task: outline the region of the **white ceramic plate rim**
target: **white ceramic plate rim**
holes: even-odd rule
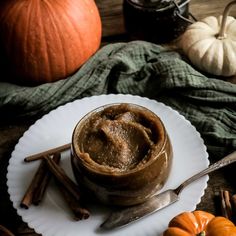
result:
[[[156,113],[162,120],[166,128],[173,146],[174,154],[174,161],[169,179],[162,190],[176,187],[185,179],[205,168],[209,165],[208,156],[204,142],[194,126],[176,111],[162,103],[147,98],[131,95],[111,94],[83,98],[59,107],[45,115],[29,128],[20,139],[13,152],[9,162],[7,177],[7,184],[10,197],[14,207],[25,222],[38,233],[47,236],[64,236],[68,235],[72,236],[80,234],[87,236],[99,235],[101,233],[98,229],[100,225],[107,215],[110,209],[106,207],[91,205],[91,217],[87,220],[76,222],[71,218],[70,212],[65,205],[57,189],[52,183],[49,187],[43,203],[38,207],[33,206],[26,210],[19,207],[20,201],[38,165],[36,162],[28,164],[23,163],[24,157],[45,150],[70,142],[71,135],[76,123],[88,112],[102,105],[111,103],[128,102],[144,106]],[[131,236],[136,235],[161,235],[166,228],[169,220],[177,214],[183,211],[191,211],[195,209],[201,198],[207,185],[208,176],[205,176],[184,189],[178,202],[156,213],[126,227],[116,230],[102,233],[108,235],[127,235]],[[63,158],[61,164],[71,178],[73,178],[69,158],[69,151],[63,154]]]

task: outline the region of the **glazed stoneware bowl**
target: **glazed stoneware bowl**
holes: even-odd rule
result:
[[[103,203],[113,205],[127,206],[141,203],[145,201],[156,192],[162,188],[166,181],[170,172],[172,160],[172,147],[166,130],[160,118],[151,111],[138,105],[122,103],[120,104],[111,104],[100,107],[90,112],[79,121],[74,129],[72,137],[71,156],[72,167],[76,179],[81,188],[91,196]]]

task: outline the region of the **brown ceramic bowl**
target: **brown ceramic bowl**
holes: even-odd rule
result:
[[[90,112],[79,121],[74,130],[72,137],[71,158],[73,171],[77,181],[83,188],[103,203],[107,204],[128,206],[144,202],[146,200],[157,191],[161,189],[166,181],[170,171],[172,160],[172,147],[164,125],[158,116],[146,108],[133,104],[128,104],[122,103],[102,106]]]

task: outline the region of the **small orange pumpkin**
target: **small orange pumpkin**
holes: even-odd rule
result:
[[[203,211],[195,211],[191,212],[184,212],[180,214],[173,218],[170,222],[167,230],[163,234],[163,236],[236,236],[236,227],[231,221],[224,217],[217,216],[217,217],[207,212]]]
[[[0,5],[0,29],[1,45],[5,54],[11,69],[16,76],[28,81],[39,83],[50,82],[64,78],[73,73],[99,48],[101,40],[101,19],[96,5],[94,0],[5,0],[1,0]]]

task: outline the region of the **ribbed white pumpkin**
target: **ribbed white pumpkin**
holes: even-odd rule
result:
[[[207,17],[200,21],[198,21],[189,26],[185,32],[182,36],[180,42],[180,46],[183,51],[194,65],[201,70],[209,73],[214,75],[225,76],[231,76],[236,74],[236,19],[228,15],[230,9],[232,5],[236,4],[236,1],[232,1],[225,8],[223,16],[216,17],[212,16]]]

